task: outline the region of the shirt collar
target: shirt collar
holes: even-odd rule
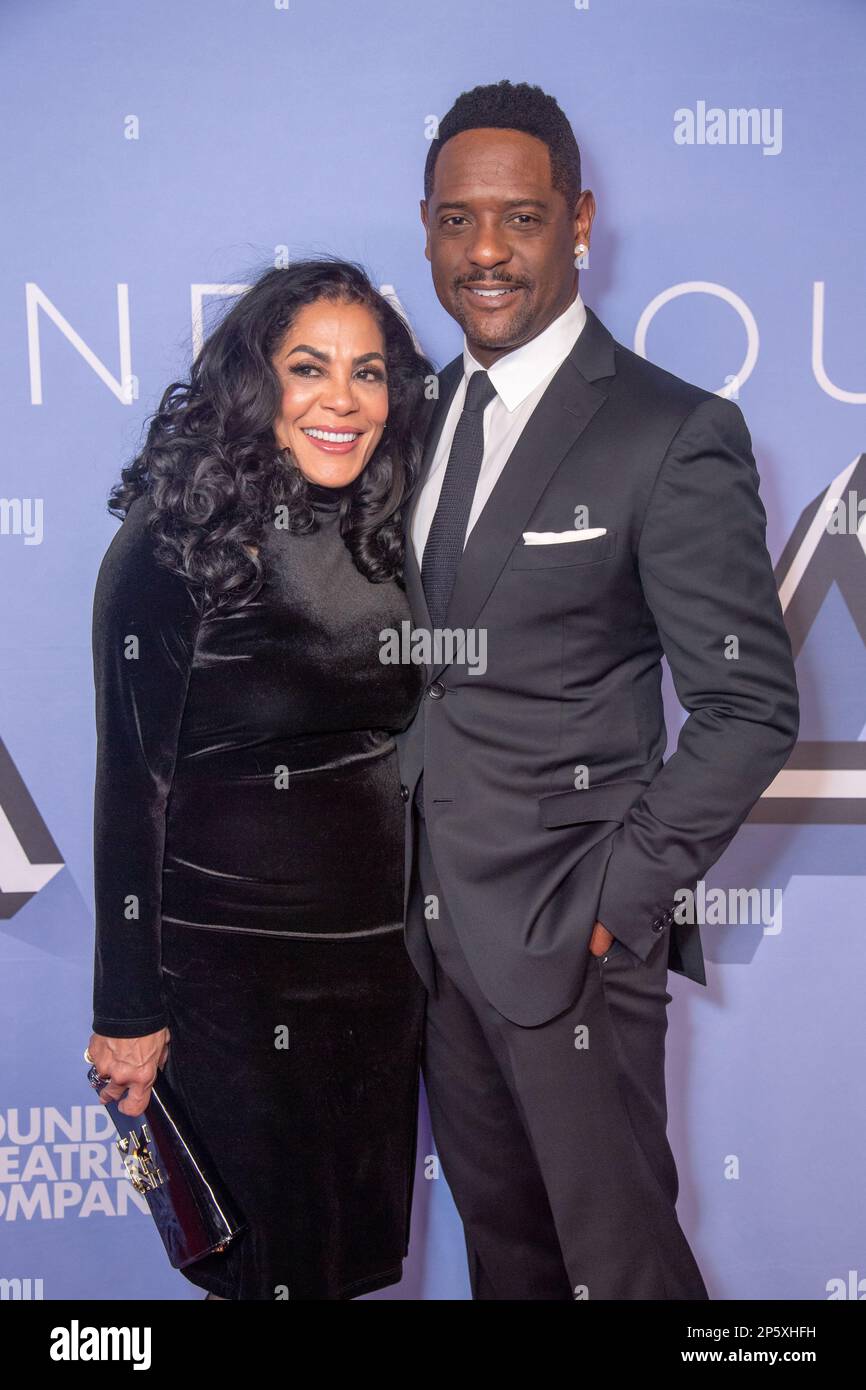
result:
[[[548,377],[559,367],[573,347],[586,322],[586,310],[579,291],[570,305],[539,334],[527,343],[500,358],[487,370],[498,395],[509,412],[515,409]],[[463,361],[465,378],[476,370],[485,370],[470,351],[464,335]]]

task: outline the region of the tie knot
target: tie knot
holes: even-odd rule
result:
[[[472,373],[468,381],[463,408],[464,412],[475,413],[483,411],[496,394],[496,390],[486,371],[479,370]]]

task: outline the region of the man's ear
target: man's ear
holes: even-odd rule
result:
[[[575,241],[583,240],[589,247],[592,224],[595,216],[596,206],[594,195],[590,189],[584,189],[579,196],[575,205],[573,226],[574,230]]]
[[[424,253],[428,261],[431,259],[430,254],[428,213],[426,200],[422,198],[419,205],[422,223],[425,229],[425,242]]]

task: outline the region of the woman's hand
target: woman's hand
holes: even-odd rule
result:
[[[110,1083],[102,1087],[98,1094],[101,1103],[108,1099],[119,1100],[128,1087],[128,1095],[119,1105],[120,1112],[134,1116],[142,1114],[149,1103],[151,1090],[158,1068],[162,1067],[167,1059],[170,1034],[168,1027],[154,1033],[136,1038],[112,1038],[94,1034],[90,1038],[89,1051],[100,1075],[112,1077]]]

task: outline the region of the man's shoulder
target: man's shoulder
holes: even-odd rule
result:
[[[684,418],[705,402],[721,400],[716,394],[671,372],[647,359],[614,339],[614,358],[616,366],[615,389],[627,395],[638,409]]]
[[[636,425],[642,422],[672,424],[676,428],[700,406],[706,403],[710,412],[716,407],[722,415],[738,413],[732,402],[651,362],[618,340],[595,314],[591,314],[590,331],[592,339],[591,353],[594,358],[598,349],[606,340],[615,369],[613,376],[605,379],[603,388],[607,394],[620,401]],[[438,400],[449,397],[463,371],[463,357],[461,352],[437,371],[437,396],[430,401],[425,424],[429,429]],[[569,356],[580,371],[582,351],[579,337]]]
[[[684,379],[645,358],[612,338],[615,374],[602,385],[628,431],[645,431],[657,443],[669,442],[687,422],[697,431],[733,433],[738,439],[747,434],[747,426],[739,406],[732,400]]]
[[[700,439],[705,433],[707,438],[723,436],[736,441],[738,447],[749,443],[747,426],[739,407],[735,402],[683,378],[650,361],[618,340],[589,308],[586,326],[572,350],[571,361],[586,381],[603,392],[606,398],[604,409],[599,415],[620,440],[640,441],[642,456],[650,460],[664,454],[674,438],[687,426]]]

